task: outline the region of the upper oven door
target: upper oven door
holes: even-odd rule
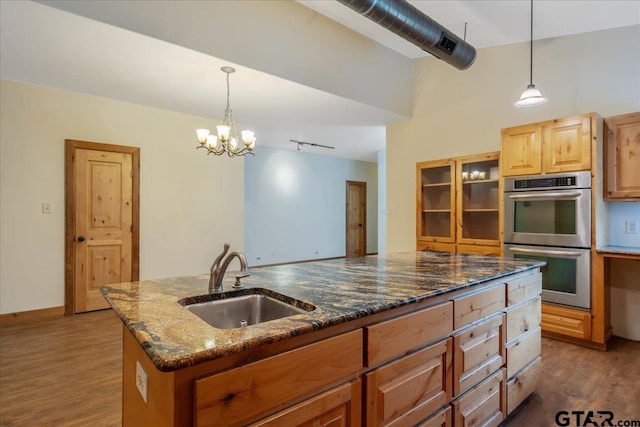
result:
[[[504,243],[513,243],[568,247],[591,248],[591,189],[569,189],[567,190],[543,190],[505,193],[504,200],[505,225],[504,236]]]

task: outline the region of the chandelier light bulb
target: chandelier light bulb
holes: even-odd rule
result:
[[[209,129],[196,129],[197,139],[200,144],[205,144],[203,143],[207,142],[207,139],[210,133]]]

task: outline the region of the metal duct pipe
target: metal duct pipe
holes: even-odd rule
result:
[[[461,70],[466,69],[472,65],[476,56],[476,49],[445,28],[413,6],[405,0],[337,0],[341,3],[389,30],[393,32],[447,63]]]

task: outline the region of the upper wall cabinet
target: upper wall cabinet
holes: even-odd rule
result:
[[[503,176],[529,175],[587,170],[591,170],[592,133],[591,129],[594,115],[590,114],[558,119],[508,128],[502,130],[502,170]]]
[[[604,199],[609,200],[640,200],[640,112],[636,112],[607,118],[604,121],[605,125],[604,132],[604,172],[605,184]]]

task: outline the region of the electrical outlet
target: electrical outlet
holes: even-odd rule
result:
[[[625,233],[628,234],[637,234],[638,232],[638,223],[637,221],[627,220],[629,221],[625,221]]]
[[[147,403],[147,380],[148,378],[146,373],[142,367],[139,361],[136,361],[136,385],[145,403]]]
[[[47,202],[43,202],[42,205],[42,213],[45,214],[51,214],[51,203]]]

